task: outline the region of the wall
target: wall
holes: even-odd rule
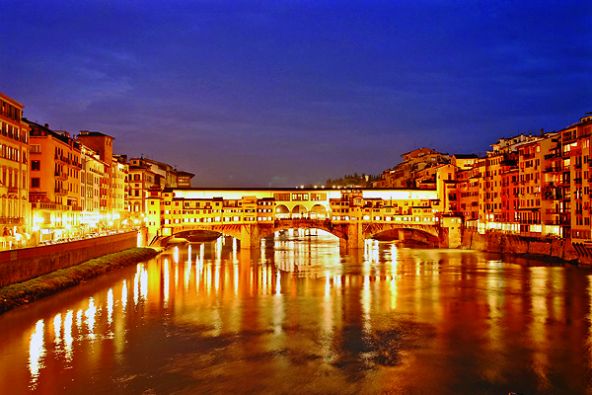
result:
[[[136,231],[59,244],[0,252],[0,286],[3,286],[23,281],[60,269],[76,265],[93,258],[135,247],[138,239]]]
[[[482,251],[506,254],[546,257],[583,264],[592,264],[592,251],[583,246],[572,243],[570,239],[548,238],[538,238],[507,234],[494,231],[489,231],[484,234],[480,234],[474,230],[470,229],[464,229],[463,233],[462,244],[463,248],[473,249]]]

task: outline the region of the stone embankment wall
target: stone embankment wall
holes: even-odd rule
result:
[[[76,265],[88,260],[111,253],[115,253],[129,248],[136,247],[139,234],[135,231],[124,233],[59,244],[0,252],[0,287],[23,281],[64,268]]]
[[[489,231],[484,234],[480,234],[474,230],[470,229],[463,229],[462,248],[472,249],[489,252],[516,255],[524,255],[557,259],[565,261],[583,264],[592,264],[592,249],[582,244],[572,243],[570,239],[544,238],[529,237],[503,233],[494,231]]]

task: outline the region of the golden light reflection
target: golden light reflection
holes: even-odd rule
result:
[[[137,270],[134,275],[133,284],[133,298],[134,306],[138,306],[137,305],[139,301],[139,264]]]
[[[173,260],[175,264],[178,264],[179,262],[179,249],[176,245],[173,249]]]
[[[266,249],[265,240],[262,239],[261,241],[260,248],[260,259],[261,263],[266,263]]]
[[[144,301],[148,301],[148,272],[145,266],[142,264],[140,267],[140,295]]]
[[[188,261],[185,266],[184,271],[184,290],[187,291],[188,289],[191,276],[192,266],[192,262],[190,261]]]
[[[366,334],[370,334],[372,329],[371,322],[370,312],[371,308],[371,302],[370,279],[370,275],[364,275],[362,291],[361,298],[361,304],[363,315],[363,329]]]
[[[217,293],[219,289],[220,285],[220,265],[218,264],[215,265],[214,284],[215,292]]]
[[[333,281],[336,289],[337,288],[341,288],[342,286],[342,279],[341,275],[335,275]]]
[[[174,269],[174,281],[175,289],[179,288],[178,287],[179,281],[179,265],[177,264],[175,264]]]
[[[54,343],[56,346],[56,348],[60,345],[61,341],[61,331],[62,317],[60,313],[59,313],[54,316],[53,322],[54,336]]]
[[[238,295],[239,287],[239,267],[238,263],[234,265],[233,266],[233,286],[234,294],[237,295]]]
[[[576,332],[557,332],[557,327],[574,316],[566,304],[566,288],[572,285],[571,278],[562,277],[563,270],[546,267],[523,268],[506,274],[506,265],[497,261],[481,260],[478,273],[455,256],[442,258],[431,251],[412,256],[406,248],[397,249],[397,245],[367,241],[366,255],[336,257],[331,243],[318,244],[280,240],[273,243],[278,247],[267,262],[254,258],[245,263],[242,254],[238,262],[228,240],[221,261],[216,260],[217,252],[202,244],[180,250],[180,263],[175,264],[176,275],[180,277],[178,289],[172,282],[172,255],[162,254],[157,263],[136,266],[136,271],[125,274],[134,287],[129,291],[126,279],[104,288],[92,297],[78,301],[57,313],[53,312],[25,332],[22,344],[22,368],[26,368],[28,343],[28,366],[30,381],[25,369],[24,383],[36,388],[58,369],[94,371],[99,364],[125,364],[137,320],[154,325],[154,316],[159,313],[161,292],[165,307],[176,301],[175,308],[162,315],[176,324],[214,327],[208,336],[225,336],[263,327],[271,332],[254,347],[298,348],[293,342],[302,342],[302,338],[291,339],[290,331],[305,321],[312,326],[316,355],[329,364],[340,358],[344,328],[353,325],[372,341],[380,341],[381,333],[392,330],[392,320],[409,315],[434,323],[447,341],[434,343],[445,353],[459,344],[445,336],[458,336],[460,331],[478,329],[479,345],[468,351],[492,354],[490,366],[479,366],[479,374],[487,380],[502,380],[514,364],[496,360],[494,353],[508,353],[511,345],[518,344],[534,381],[543,392],[552,382],[558,355],[551,339]],[[477,303],[462,307],[462,314],[474,312],[472,325],[460,322],[458,313],[447,311],[448,300],[459,297],[461,287],[468,297],[479,296]],[[581,298],[589,307],[587,328],[579,327],[583,339],[588,339],[589,365],[592,369],[592,275]],[[137,313],[132,309],[126,318],[126,305],[133,289],[135,304],[148,306],[148,276],[150,281],[151,308]],[[515,329],[528,340],[505,340]],[[291,260],[294,272],[283,270],[290,265],[285,260]],[[516,305],[530,303],[530,311]],[[306,298],[307,305],[300,304],[301,298]]]
[[[222,257],[222,252],[224,240],[224,236],[220,236],[216,241],[215,246],[215,263],[220,265]]]
[[[76,324],[79,334],[82,330],[82,324],[83,312],[80,308],[77,312],[76,317]]]
[[[281,291],[281,286],[279,286],[280,281],[279,280],[280,276],[278,271],[276,279],[277,279],[276,284],[276,292],[275,296],[273,300],[273,306],[272,325],[274,329],[274,334],[279,335],[282,331],[282,325],[284,320],[285,314],[283,296],[278,290],[277,285]]]
[[[163,299],[164,307],[167,307],[168,305],[170,289],[170,279],[169,266],[169,262],[167,258],[164,258],[162,265],[163,265]]]
[[[530,328],[530,332],[535,348],[533,352],[533,369],[538,377],[542,387],[548,387],[548,382],[547,373],[549,369],[549,363],[548,356],[546,352],[547,327],[546,323],[549,316],[548,307],[546,301],[548,268],[543,267],[530,267],[530,273],[532,316],[532,322]]]
[[[195,287],[196,291],[198,291],[203,277],[203,260],[196,257],[196,264],[195,283]]]
[[[121,301],[122,309],[123,313],[125,313],[127,305],[128,298],[127,281],[125,280],[123,280],[122,284],[121,297]]]
[[[67,362],[72,362],[73,341],[72,330],[73,330],[72,326],[73,322],[73,310],[68,310],[65,316],[63,325],[64,339],[64,348],[65,358]]]
[[[282,290],[281,285],[281,272],[278,270],[276,270],[275,274],[276,278],[275,289],[275,293],[276,295],[280,295]]]
[[[88,308],[85,310],[84,314],[86,319],[85,321],[88,333],[88,338],[94,339],[95,335],[94,332],[95,328],[96,316],[97,309],[94,302],[94,298],[90,296]]]
[[[38,320],[35,325],[35,328],[30,338],[29,347],[29,371],[31,376],[30,385],[30,389],[35,389],[38,383],[40,369],[44,367],[45,346],[44,343],[44,320]]]
[[[109,325],[111,325],[113,320],[113,307],[114,303],[113,290],[111,287],[108,291],[107,296],[107,321]]]
[[[331,295],[331,282],[330,271],[326,270],[328,271],[325,271],[325,283],[324,292],[325,300],[326,300],[330,299]]]

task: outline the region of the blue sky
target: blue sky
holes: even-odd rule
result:
[[[196,186],[289,186],[320,181],[354,171],[376,173],[398,162],[400,154],[422,145],[453,153],[482,152],[499,137],[526,131],[555,130],[576,121],[585,111],[592,111],[592,2],[550,1],[362,1],[358,2],[290,1],[5,1],[0,1],[0,90],[25,104],[25,116],[56,129],[102,131],[116,137],[115,151],[133,156],[142,154],[196,173]]]

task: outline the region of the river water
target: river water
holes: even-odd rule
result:
[[[340,254],[338,239],[319,231],[309,235],[297,232],[284,233],[255,250],[240,250],[231,238],[169,249],[155,259],[110,274],[54,296],[0,316],[0,394],[41,393],[97,394],[236,393],[376,393],[380,392],[429,394],[586,393],[591,392],[592,296],[591,272],[577,268],[508,261],[472,251],[403,248],[393,243],[368,242],[365,250],[348,255]]]

